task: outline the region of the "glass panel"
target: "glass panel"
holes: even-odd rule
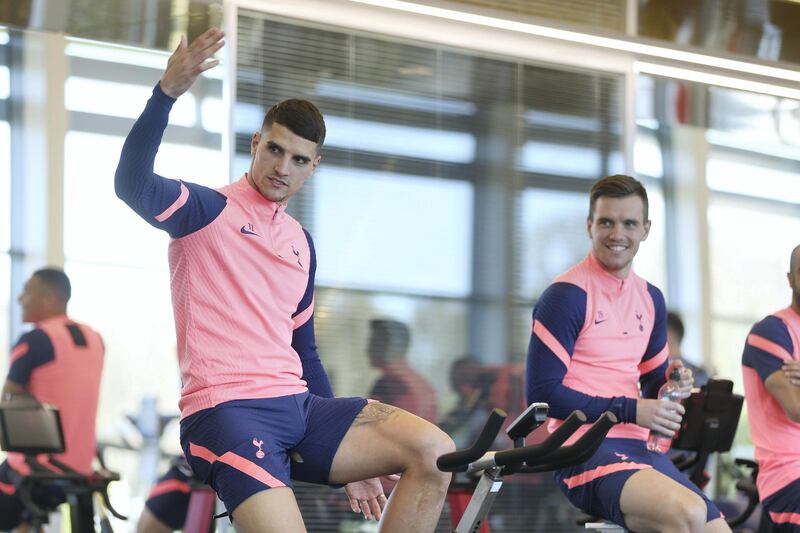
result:
[[[114,176],[124,138],[70,130],[65,138],[65,227],[64,236],[65,254],[68,258],[133,266],[154,267],[166,264],[166,246],[168,237],[166,233],[149,228],[143,220],[117,198],[114,192]],[[178,144],[162,143],[154,170],[159,174],[173,178],[179,178],[213,187],[224,185],[227,181],[222,154],[218,151]],[[85,164],[89,159],[93,162],[89,168]]]
[[[211,97],[202,98],[200,113],[202,126],[206,131],[223,134],[226,130],[227,124],[227,111],[221,98]],[[261,126],[259,125],[256,130]]]
[[[668,293],[667,280],[667,267],[666,260],[667,252],[666,245],[667,225],[664,196],[661,188],[655,184],[644,182],[648,194],[649,216],[651,223],[651,228],[648,238],[641,244],[634,263],[634,269],[637,274],[659,288],[666,297]]]
[[[152,68],[162,71],[166,67],[171,51],[167,52],[139,49],[122,46],[116,46],[106,43],[79,41],[71,41],[66,45],[65,52],[67,56],[83,58],[105,62]]]
[[[178,370],[168,268],[164,261],[159,268],[149,269],[125,266],[113,266],[69,259],[64,267],[73,285],[73,296],[70,303],[70,315],[76,320],[83,321],[95,328],[104,338],[106,354],[101,393],[101,408],[98,413],[97,428],[112,430],[126,414],[138,412],[140,398],[147,396],[157,397],[161,411],[175,413],[180,391],[180,379]]]
[[[590,249],[591,243],[587,233],[586,220],[589,202],[587,193],[582,193],[536,189],[528,189],[523,192],[520,202],[522,271],[519,296],[528,299],[536,298],[551,283],[553,279],[584,258]]]
[[[800,145],[800,101],[712,86],[708,88],[710,117],[709,143],[750,152],[756,152],[785,157],[796,160],[800,159],[798,152]]]
[[[643,175],[654,178],[661,178],[663,175],[663,165],[661,147],[654,133],[639,127],[635,140],[634,149],[634,166],[636,174]]]
[[[573,146],[535,141],[529,141],[522,147],[519,166],[521,170],[537,173],[593,179],[603,175],[604,164],[602,153],[593,148]],[[608,168],[608,174],[615,174],[624,172],[624,161],[620,152],[616,151],[609,155]]]
[[[713,375],[723,376],[733,381],[735,391],[741,394],[744,392],[742,380],[742,368],[741,364],[742,354],[747,336],[754,323],[764,317],[760,316],[751,321],[742,321],[719,319],[712,320],[712,351],[711,355],[712,367],[709,371]]]
[[[390,319],[402,322],[408,326],[411,336],[407,362],[436,388],[440,397],[431,399],[443,410],[451,408],[455,401],[454,393],[447,387],[450,362],[468,353],[465,341],[467,337],[467,307],[463,302],[441,299],[359,292],[320,287],[315,294],[315,326],[320,354],[337,395],[368,395],[380,372],[370,365],[367,348],[369,332],[369,320],[374,319]]]
[[[0,65],[0,99],[7,99],[10,94],[10,72],[8,67],[4,65]]]
[[[314,227],[314,236],[318,257],[317,282],[323,285],[380,289],[465,297],[470,293],[471,281],[472,186],[465,182],[321,166],[316,177]]]
[[[712,311],[717,317],[735,317],[755,321],[779,309],[787,306],[790,300],[790,292],[785,275],[788,271],[791,250],[797,245],[800,232],[800,218],[770,210],[744,207],[716,198],[709,207],[708,218],[710,228]]]
[[[15,294],[13,302],[9,290],[11,284],[10,275],[10,255],[3,253],[0,256],[0,353],[2,353],[2,364],[0,364],[0,375],[7,376],[7,371],[8,359],[7,355],[11,345],[17,339],[9,339],[10,311],[10,305],[17,305],[16,296]]]
[[[10,212],[11,206],[11,157],[10,134],[10,126],[8,122],[0,121],[0,252],[7,252],[10,248],[11,226]]]
[[[787,161],[772,161],[766,158],[757,159],[752,156],[735,155],[715,150],[710,157],[707,164],[707,181],[709,188],[719,191],[800,204],[800,160],[791,163]]]
[[[757,1],[747,2],[713,1],[674,2],[662,0],[641,0],[635,3],[638,7],[637,25],[639,37],[665,41],[673,46],[701,48],[704,53],[726,56],[740,55],[746,60],[776,61],[800,63],[800,41],[798,37],[798,22],[800,18],[800,4],[793,0],[781,1]]]
[[[124,139],[120,137],[72,131],[67,133],[65,141],[64,224],[64,238],[65,254],[67,258],[141,267],[157,267],[165,264],[168,235],[148,227],[144,221],[116,197],[114,190],[114,175]],[[87,167],[85,162],[90,160],[93,164]]]
[[[65,106],[67,110],[76,111],[127,118],[138,118],[146,102],[152,93],[153,87],[136,85],[102,80],[70,76],[65,83]],[[173,107],[169,117],[169,124],[188,127],[194,126],[197,122],[195,97],[190,93],[186,93],[177,100]],[[122,107],[119,102],[127,102]]]
[[[474,159],[475,145],[475,137],[466,133],[420,128],[332,116],[325,119],[328,132],[325,143],[326,147],[336,147],[369,152],[385,153],[400,156],[437,160],[460,163],[469,163]]]

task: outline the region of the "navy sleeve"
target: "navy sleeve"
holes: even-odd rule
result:
[[[49,338],[42,330],[36,329],[22,335],[10,354],[10,367],[7,379],[19,385],[27,385],[35,369],[54,360],[54,348]]]
[[[583,411],[589,422],[595,421],[604,411],[612,411],[622,423],[635,421],[636,400],[623,397],[608,398],[592,396],[565,386],[561,383],[567,372],[577,339],[585,321],[587,295],[584,290],[570,283],[553,283],[542,295],[534,309],[532,331],[527,358],[526,377],[526,395],[528,403],[547,402],[550,408],[549,413],[553,418],[564,419],[575,409]]]
[[[115,175],[115,189],[117,196],[121,199],[146,221],[155,227],[167,231],[173,239],[185,236],[207,225],[216,218],[226,205],[226,198],[221,193],[199,185],[164,178],[154,172],[154,162],[168,122],[169,113],[175,100],[162,92],[157,84],[145,109],[132,128],[125,141]]]
[[[755,369],[762,381],[766,381],[769,376],[782,368],[784,361],[790,359],[794,349],[793,342],[786,325],[781,319],[775,316],[769,316],[753,326],[747,338],[742,357],[742,365]]]
[[[332,398],[334,395],[327,375],[325,371],[318,353],[315,339],[313,309],[314,295],[314,284],[316,265],[316,257],[313,242],[309,233],[303,230],[308,242],[311,257],[308,283],[305,294],[298,305],[297,311],[293,315],[293,320],[310,310],[312,311],[305,322],[296,326],[293,333],[292,346],[299,356],[302,364],[303,372],[303,378],[307,383],[310,392],[318,396]]]
[[[640,364],[640,385],[643,398],[656,398],[660,388],[666,381],[666,370],[668,366],[669,354],[667,344],[667,316],[665,300],[661,291],[656,287],[648,283],[647,287],[653,302],[655,311],[654,325],[647,347]]]

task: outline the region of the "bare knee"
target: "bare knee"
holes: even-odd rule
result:
[[[407,467],[411,468],[430,475],[445,478],[449,481],[451,475],[439,471],[435,463],[439,456],[455,450],[455,444],[450,436],[445,433],[433,424],[426,424],[418,429],[411,440],[407,453],[406,462]]]
[[[705,502],[701,497],[691,492],[690,494],[682,495],[676,497],[670,501],[670,513],[675,531],[684,531],[694,533],[701,533],[704,531],[707,515],[707,507]]]

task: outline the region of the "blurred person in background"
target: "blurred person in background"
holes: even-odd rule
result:
[[[436,423],[438,411],[436,393],[429,381],[413,368],[408,361],[408,350],[411,339],[410,331],[407,325],[397,320],[376,319],[370,321],[370,332],[367,350],[370,364],[382,372],[368,395],[369,398],[398,407],[416,415],[432,423]]]
[[[72,292],[70,280],[61,269],[47,268],[37,271],[28,279],[18,300],[22,308],[22,322],[35,324],[34,329],[22,335],[9,355],[10,368],[3,389],[3,400],[8,401],[19,395],[31,395],[39,402],[53,405],[59,409],[64,437],[65,452],[54,457],[79,473],[89,474],[93,471],[92,462],[96,452],[95,426],[105,349],[100,335],[88,325],[76,322],[67,316],[67,308]],[[29,468],[21,454],[9,453],[7,461],[0,465],[0,530],[11,529],[26,521],[24,506],[16,494],[15,481],[29,473]],[[63,495],[55,491],[48,496],[48,505],[63,501]]]
[[[685,367],[692,371],[694,379],[694,386],[699,388],[706,384],[709,379],[709,372],[703,367],[694,364],[685,359],[682,349],[682,342],[685,332],[683,321],[678,313],[671,311],[667,313],[667,335],[669,350],[669,361],[681,361]]]

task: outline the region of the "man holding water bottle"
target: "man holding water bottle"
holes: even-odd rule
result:
[[[605,411],[612,411],[619,420],[599,450],[584,464],[556,471],[555,477],[561,489],[575,506],[634,531],[681,532],[730,532],[717,507],[671,463],[665,453],[648,449],[649,432],[656,432],[651,445],[670,439],[679,426],[685,409],[675,400],[689,396],[693,383],[692,373],[678,362],[668,363],[665,299],[660,290],[632,272],[632,263],[641,242],[647,238],[650,228],[647,194],[642,184],[630,176],[616,175],[600,179],[591,190],[587,230],[592,243],[588,257],[557,278],[542,294],[533,311],[533,324],[527,362],[527,402],[547,402],[550,406],[551,430],[576,409],[584,411],[590,424]],[[668,377],[675,378],[670,400],[656,398]]]

